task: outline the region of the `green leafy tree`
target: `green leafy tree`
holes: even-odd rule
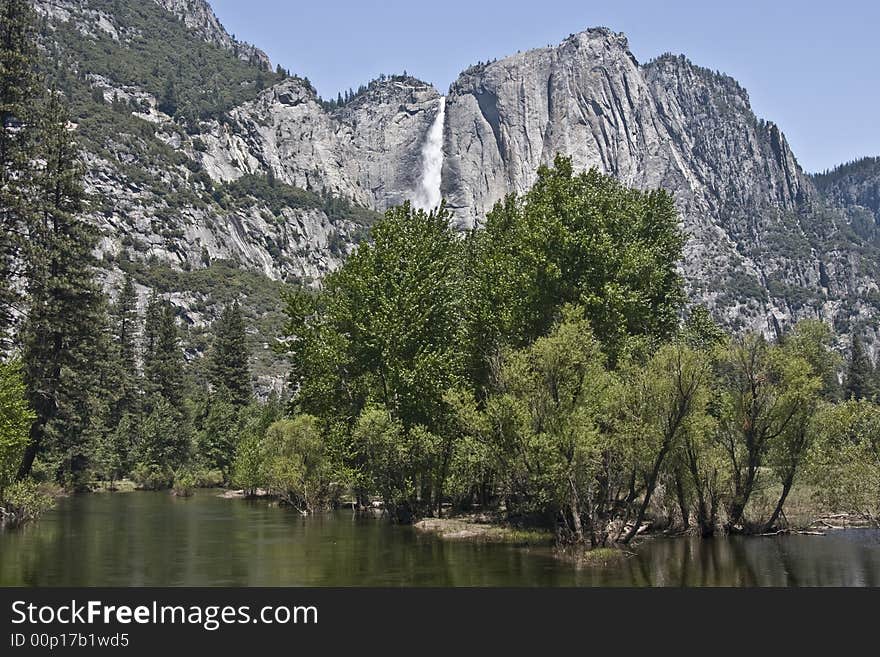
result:
[[[476,502],[487,509],[495,498],[495,488],[494,483],[497,476],[497,465],[488,439],[490,428],[487,420],[473,391],[465,387],[447,391],[444,400],[451,411],[452,417],[447,432],[453,432],[457,436],[455,447],[448,461],[448,479],[443,483],[459,509],[471,509]]]
[[[450,414],[444,399],[445,392],[463,382],[465,359],[462,324],[464,292],[461,264],[461,242],[451,225],[448,212],[443,208],[429,214],[406,205],[390,211],[373,229],[373,243],[361,245],[340,270],[327,278],[322,295],[299,290],[286,295],[288,322],[284,346],[292,362],[291,384],[295,410],[320,416],[331,437],[332,449],[352,472],[363,473],[366,444],[352,437],[352,427],[367,406],[381,406],[401,428],[401,440],[441,444],[440,454],[413,462],[424,469],[416,474],[419,491],[402,495],[395,486],[386,486],[389,504],[399,507],[403,515],[438,506],[456,437],[445,432]]]
[[[351,338],[338,330],[329,308],[331,301],[326,294],[320,294],[297,287],[284,293],[286,321],[284,332],[284,339],[279,348],[288,358],[291,368],[289,378],[290,388],[293,395],[292,406],[295,411],[311,413],[323,418],[334,417],[350,418],[356,417],[365,403],[367,385],[352,376],[355,371],[355,365],[349,347]]]
[[[304,513],[311,513],[328,504],[331,496],[330,481],[331,472],[318,419],[312,416],[301,415],[292,419],[275,422],[268,429],[265,440],[267,480],[271,489],[287,502]]]
[[[681,328],[680,335],[681,341],[693,348],[708,351],[724,344],[727,340],[727,336],[724,331],[712,318],[708,309],[702,305],[698,305],[691,308]]]
[[[824,404],[817,413],[813,422],[813,430],[817,436],[810,453],[809,478],[817,501],[829,510],[853,512],[880,526],[880,407],[865,400],[852,400],[839,404]]]
[[[284,416],[284,404],[277,392],[272,392],[264,403],[254,402],[241,412],[239,420],[241,424],[241,437],[236,446],[231,475],[233,485],[243,488],[247,495],[255,495],[258,487],[266,487],[267,483],[265,442],[269,427]]]
[[[633,523],[621,538],[621,543],[628,543],[637,535],[665,468],[683,448],[686,436],[706,431],[710,422],[707,411],[712,375],[708,355],[680,343],[662,346],[646,364],[626,367],[623,371],[624,385],[622,404],[624,420],[621,432],[626,442],[626,451],[632,460],[634,476],[639,481],[642,492]]]
[[[834,350],[834,336],[829,325],[820,320],[801,320],[795,325],[794,329],[783,337],[782,346],[787,353],[798,356],[806,360],[813,372],[821,381],[822,386],[821,391],[823,398],[830,401],[838,401],[841,397],[842,393],[838,375],[842,362],[842,357]]]
[[[559,308],[566,303],[580,304],[613,363],[630,336],[661,338],[671,336],[678,327],[678,315],[684,299],[682,281],[676,269],[685,242],[671,195],[661,190],[646,192],[630,189],[595,169],[575,175],[570,158],[558,156],[552,168],[540,167],[535,185],[523,197],[509,197],[490,212],[477,249],[477,331],[502,343],[522,346],[547,333],[558,316]]]
[[[373,229],[373,243],[364,245],[327,281],[328,311],[335,332],[346,337],[351,379],[360,379],[369,401],[382,404],[407,426],[423,425],[432,429],[443,414],[442,395],[460,379],[462,356],[459,344],[462,303],[459,250],[460,244],[445,209],[429,213],[405,205],[390,211]]]
[[[22,366],[18,361],[0,362],[0,505],[5,499],[5,492],[16,480],[19,467],[29,440],[29,431],[35,417],[27,402],[26,391],[22,377]]]
[[[718,439],[727,456],[731,486],[727,511],[729,528],[734,528],[743,521],[743,514],[769,456],[780,449],[780,444],[792,439],[792,433],[815,406],[822,381],[807,361],[797,354],[787,353],[779,346],[771,345],[760,335],[748,334],[732,341],[719,361],[719,380],[720,386]]]
[[[539,338],[532,346],[505,354],[497,382],[497,392],[488,398],[485,411],[486,425],[505,505],[511,514],[544,516],[548,520],[559,518],[571,540],[582,544],[588,537],[592,545],[604,544],[608,488],[600,484],[612,459],[609,433],[599,424],[605,416],[616,385],[614,379],[605,369],[605,357],[580,307],[566,306],[559,324],[548,336]]]
[[[818,320],[804,320],[798,323],[782,344],[780,356],[786,361],[786,368],[788,392],[793,408],[793,416],[777,441],[774,441],[768,453],[768,463],[781,486],[781,492],[775,507],[763,528],[766,533],[772,530],[783,511],[784,505],[797,479],[803,472],[806,460],[816,436],[816,427],[814,419],[820,398],[836,399],[838,389],[837,374],[840,358],[832,349],[831,332],[827,325]]]
[[[254,496],[258,488],[267,484],[266,463],[266,456],[263,441],[263,436],[256,432],[249,432],[244,435],[236,447],[235,456],[232,466],[232,484],[245,490],[245,495]]]
[[[359,416],[353,431],[353,442],[359,458],[359,469],[357,473],[357,484],[379,495],[391,516],[402,522],[410,522],[423,511],[431,508],[430,486],[433,482],[431,466],[432,457],[437,454],[438,438],[422,427],[407,428],[383,406],[368,406]]]

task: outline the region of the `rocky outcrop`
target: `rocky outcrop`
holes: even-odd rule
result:
[[[602,28],[572,35],[557,46],[532,50],[463,71],[444,100],[433,86],[406,75],[379,78],[341,105],[322,101],[306,79],[292,77],[263,90],[261,74],[243,81],[253,90],[217,113],[188,120],[164,115],[156,98],[164,91],[155,84],[150,92],[108,70],[83,70],[88,94],[130,109],[133,117],[151,124],[101,136],[87,156],[89,189],[114,202],[95,216],[105,235],[101,250],[111,258],[155,259],[180,268],[199,268],[207,259],[228,258],[275,279],[305,278],[316,281],[337,266],[364,234],[364,223],[329,215],[322,203],[334,196],[380,212],[420,193],[428,134],[444,105],[441,193],[463,228],[480,222],[498,199],[530,189],[540,165],[551,163],[558,152],[570,156],[578,169],[596,168],[638,188],[664,188],[673,194],[688,236],[682,267],[692,301],[705,303],[732,328],[754,328],[770,334],[801,317],[823,317],[839,330],[876,325],[880,303],[876,219],[880,206],[875,166],[812,179],[803,174],[779,127],[755,117],[746,91],[733,79],[669,54],[642,65],[631,55],[625,36]],[[125,48],[138,30],[110,12],[110,4],[84,0],[37,0],[37,8],[53,22],[73,22],[83,38],[110,38]],[[214,44],[259,67],[269,66],[259,52],[229,36],[204,0],[153,0],[184,22],[192,38]],[[230,183],[252,175],[308,191],[310,205],[279,208],[267,198],[227,200]],[[164,24],[167,17],[150,4],[153,20]]]
[[[200,38],[206,42],[215,44],[229,51],[242,60],[257,63],[265,69],[270,68],[270,61],[267,55],[261,50],[250,44],[235,39],[226,30],[220,22],[206,0],[152,0],[158,5],[178,17],[191,30]]]
[[[198,269],[215,260],[228,260],[242,264],[274,280],[300,280],[317,282],[338,266],[357,240],[362,228],[353,222],[330,218],[321,208],[284,208],[276,212],[259,198],[245,199],[226,208],[218,205],[196,204],[182,207],[171,204],[148,185],[126,180],[114,162],[87,153],[85,163],[89,172],[86,178],[87,191],[96,197],[113,200],[100,212],[95,212],[92,217],[104,236],[99,248],[103,258],[111,262],[123,257],[161,262],[183,270]],[[170,186],[187,185],[197,193],[209,194],[185,167],[168,169],[161,173]]]
[[[558,152],[571,157],[577,169],[596,168],[638,188],[667,188],[674,196],[689,237],[682,267],[693,299],[706,303],[732,324],[770,332],[796,318],[817,313],[829,318],[835,313],[821,274],[832,266],[816,249],[816,237],[801,215],[814,204],[816,190],[802,171],[778,126],[754,117],[746,91],[731,78],[694,65],[682,56],[664,56],[641,66],[629,51],[625,36],[605,29],[592,29],[569,37],[558,46],[529,51],[466,70],[452,86],[447,99],[443,192],[461,225],[478,223],[492,205],[510,192],[521,193],[532,187],[538,166],[551,163]],[[857,292],[849,283],[834,291],[846,297]],[[804,290],[796,304],[791,301],[790,287]]]
[[[417,188],[422,169],[421,148],[431,124],[439,109],[440,97],[433,87],[415,79],[401,76],[375,82],[343,107],[328,111],[308,83],[294,77],[264,92],[256,99],[229,112],[228,120],[204,125],[201,139],[208,147],[199,156],[207,172],[217,181],[233,180],[247,173],[271,174],[277,179],[294,186],[343,196],[380,211],[410,199]]]

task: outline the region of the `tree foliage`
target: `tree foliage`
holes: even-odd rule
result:
[[[28,444],[30,426],[36,417],[27,402],[26,391],[19,361],[0,362],[0,506],[6,498],[4,494],[17,478],[18,470]]]
[[[570,159],[559,156],[552,167],[541,167],[534,187],[522,197],[510,196],[488,214],[485,230],[479,234],[475,270],[479,308],[477,312],[481,331],[507,344],[522,346],[545,334],[557,319],[559,309],[565,302],[580,305],[613,362],[625,346],[627,337],[667,338],[676,330],[683,299],[682,281],[676,269],[685,242],[671,196],[662,190],[643,192],[631,189],[594,169],[576,175]]]

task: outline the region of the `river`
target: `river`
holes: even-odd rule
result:
[[[688,538],[654,538],[643,541],[632,556],[614,566],[576,566],[554,557],[550,549],[445,541],[379,519],[357,518],[349,510],[306,518],[266,502],[220,498],[215,491],[201,491],[192,498],[176,498],[163,491],[85,495],[66,498],[36,523],[0,534],[0,586],[578,586],[880,586],[880,530],[852,529],[823,536],[735,537],[704,541]]]

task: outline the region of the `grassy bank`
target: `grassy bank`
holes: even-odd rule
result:
[[[538,545],[545,546],[552,545],[555,540],[554,534],[549,531],[536,529],[523,529],[493,522],[479,516],[470,515],[451,518],[426,518],[415,523],[414,527],[417,531],[434,535],[445,540],[464,540],[477,542],[496,543],[524,546]]]

